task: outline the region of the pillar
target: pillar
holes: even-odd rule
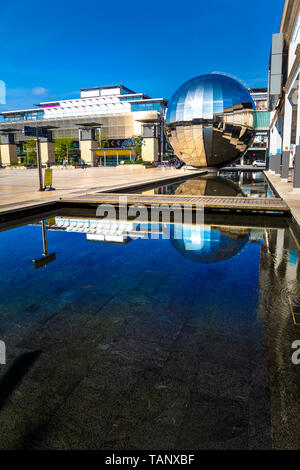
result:
[[[47,132],[47,137],[41,137],[40,140],[40,144],[41,160],[42,164],[46,164],[47,162],[51,163],[55,163],[55,150],[54,143],[52,137],[52,133],[49,129]]]
[[[294,169],[293,174],[293,192],[300,193],[300,146],[296,146],[295,149]]]
[[[275,170],[274,168],[275,174],[280,175],[281,169],[281,155],[279,152],[277,155],[276,153],[275,166]]]
[[[80,128],[79,131],[80,150],[81,152],[81,159],[85,161],[85,164],[92,166],[94,166],[95,160],[93,149],[98,147],[98,143],[96,140],[96,128],[93,128],[89,127],[87,128]]]
[[[51,163],[55,163],[55,155],[54,144],[53,142],[45,141],[41,141],[40,144],[41,154],[41,158],[42,164],[44,164],[48,162]]]
[[[288,180],[289,166],[289,157],[290,159],[289,151],[283,151],[282,154],[282,165],[280,174],[281,176],[282,181],[286,181]]]
[[[152,162],[154,161],[158,161],[158,139],[154,137],[147,137],[145,138],[144,138],[142,147],[141,156],[143,161],[148,161]]]
[[[1,137],[1,162],[3,166],[7,166],[12,165],[17,163],[17,147],[14,141],[14,136],[11,132],[7,134],[2,134]]]
[[[296,140],[296,145],[300,145],[300,76],[298,79],[298,85],[297,102],[297,115]]]
[[[292,104],[287,94],[285,96],[284,117],[283,128],[282,151],[290,151],[291,136],[292,114]]]
[[[267,172],[269,170],[270,158],[269,152],[269,148],[267,148],[265,154],[265,158],[266,168]]]

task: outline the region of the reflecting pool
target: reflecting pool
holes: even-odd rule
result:
[[[271,449],[299,449],[300,421],[300,366],[292,363],[292,344],[300,335],[296,304],[300,298],[298,244],[287,219],[277,217],[226,219],[206,215],[203,227],[156,224],[143,239],[139,237],[139,224],[134,221],[110,221],[97,218],[92,212],[76,214],[66,210],[45,220],[35,219],[30,224],[10,229],[3,227],[0,236],[1,285],[0,339],[6,343],[7,365],[0,365],[0,449]],[[163,237],[169,228],[170,239]]]
[[[221,172],[220,176],[212,175],[204,175],[192,177],[188,177],[184,180],[165,184],[158,183],[139,188],[132,189],[132,190],[124,189],[123,192],[129,193],[131,192],[144,195],[159,194],[205,196],[249,197],[276,197],[263,173],[259,171],[255,172],[235,171],[229,172]]]

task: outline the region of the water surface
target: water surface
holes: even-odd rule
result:
[[[132,226],[106,226],[94,217],[76,217],[65,214],[45,221],[48,253],[55,253],[55,259],[37,270],[32,261],[42,258],[43,243],[41,222],[0,232],[1,285],[0,338],[7,343],[7,366],[0,366],[0,449],[244,449],[299,448],[300,417],[299,392],[300,367],[291,363],[291,343],[300,337],[300,331],[291,314],[290,298],[296,303],[299,291],[299,255],[296,242],[286,222],[270,224],[260,227],[220,223],[217,219],[199,231],[190,226],[184,227],[182,240],[174,239],[175,227],[171,227],[171,239],[139,239]],[[161,234],[167,228],[161,224]]]

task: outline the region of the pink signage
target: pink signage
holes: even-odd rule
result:
[[[53,104],[48,104],[42,105],[42,108],[50,108],[57,107],[61,106],[57,103]]]

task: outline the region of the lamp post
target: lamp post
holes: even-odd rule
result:
[[[40,128],[36,127],[36,145],[37,159],[37,163],[39,175],[39,191],[44,191],[45,189],[43,183],[42,165],[41,161],[40,142],[39,136],[38,133],[39,129]]]
[[[48,252],[47,235],[46,224],[45,220],[41,220],[42,230],[43,250],[42,257],[40,258],[31,260],[35,267],[35,269],[39,269],[39,268],[47,266],[48,264],[56,259],[56,253],[54,252],[50,254]]]
[[[44,191],[45,189],[43,182],[42,165],[41,158],[40,141],[40,137],[42,137],[48,139],[49,137],[49,131],[58,127],[56,126],[24,126],[23,130],[24,136],[36,137],[36,146],[37,160],[37,164],[39,176],[39,191]]]

